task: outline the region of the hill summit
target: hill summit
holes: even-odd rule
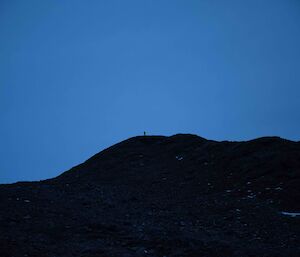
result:
[[[205,139],[195,135],[185,134],[178,134],[170,137],[160,136],[139,136],[128,139],[102,151],[81,164],[52,179],[38,182],[23,182],[7,185],[0,185],[0,255],[4,257],[13,256],[78,256],[82,257],[103,256],[224,256],[300,256],[299,222],[300,202],[300,143],[286,140],[278,137],[265,137],[243,142],[224,141],[220,142]]]

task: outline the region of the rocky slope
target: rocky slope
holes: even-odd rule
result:
[[[300,210],[300,143],[290,141],[275,137],[267,137],[245,142],[212,141],[193,135],[181,134],[169,137],[157,136],[134,137],[113,146],[97,154],[82,164],[75,167],[55,178],[39,182],[23,182],[0,186],[0,257],[37,256],[53,257],[67,256],[93,257],[128,256],[168,257],[173,256],[270,256],[300,256],[300,219],[297,214]]]

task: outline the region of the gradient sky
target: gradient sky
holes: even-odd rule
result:
[[[145,130],[150,134],[170,135],[178,133],[193,133],[209,139],[222,140],[246,140],[268,135],[273,135],[295,140],[300,140],[300,2],[296,0],[266,0],[224,1],[202,0],[194,1],[106,0],[92,1],[30,0],[26,1],[0,0],[0,183],[50,178],[80,163],[104,148],[132,136],[141,135]]]

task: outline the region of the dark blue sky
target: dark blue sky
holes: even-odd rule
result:
[[[52,177],[83,161],[100,150],[129,137],[142,134],[144,130],[151,134],[195,133],[206,138],[218,140],[245,140],[268,135],[275,135],[294,140],[300,140],[300,4],[299,0],[200,1],[168,1],[160,0],[112,1],[58,1],[50,0],[22,1],[0,0],[0,7],[0,163],[0,183],[22,180],[34,180]]]

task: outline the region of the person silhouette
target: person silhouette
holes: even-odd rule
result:
[[[144,136],[146,136],[146,132],[144,130]]]

